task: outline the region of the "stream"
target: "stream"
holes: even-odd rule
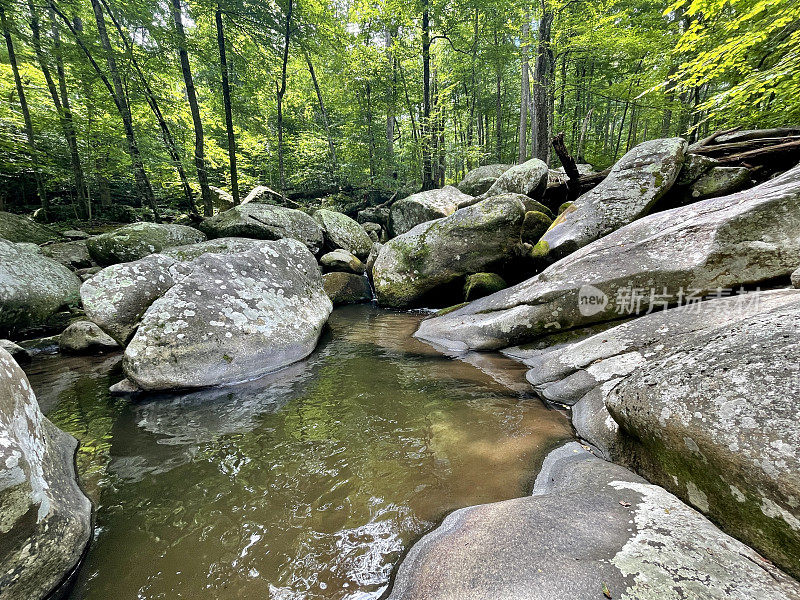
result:
[[[257,381],[240,386],[168,395],[147,395],[133,399],[109,396],[108,386],[121,379],[120,354],[92,357],[38,356],[26,370],[42,409],[55,424],[79,439],[78,466],[82,483],[96,510],[95,536],[70,596],[77,599],[270,598],[278,600],[369,599],[380,596],[404,550],[451,511],[460,507],[518,497],[528,492],[545,453],[573,435],[567,418],[533,396],[524,378],[525,367],[499,355],[473,354],[454,360],[411,337],[424,315],[386,311],[367,305],[337,308],[317,349],[310,357]]]

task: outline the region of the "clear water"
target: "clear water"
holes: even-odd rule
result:
[[[442,355],[410,337],[422,316],[361,306],[336,309],[330,321],[330,330],[310,358],[259,381],[234,388],[175,395],[148,396],[135,401],[108,396],[107,387],[121,378],[118,356],[83,358],[41,357],[27,371],[43,409],[56,424],[80,439],[79,469],[85,489],[96,505],[96,535],[73,590],[72,598],[113,599],[197,598],[354,599],[376,598],[384,588],[403,550],[455,508],[524,495],[546,451],[572,435],[567,419],[527,394],[523,367],[499,356],[471,355],[460,361]]]

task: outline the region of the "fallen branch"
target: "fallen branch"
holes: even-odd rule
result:
[[[697,153],[699,149],[703,148],[715,142],[718,137],[736,132],[740,130],[740,127],[735,127],[729,129],[716,131],[709,136],[693,144],[689,148],[689,152],[693,153]]]
[[[780,154],[790,152],[800,151],[800,140],[790,142],[752,150],[724,157],[718,159],[721,163],[726,164],[742,162],[752,159],[769,157],[776,154]]]
[[[693,154],[699,154],[709,156],[720,154],[724,154],[741,150],[748,150],[760,148],[766,146],[775,146],[796,141],[800,141],[800,136],[788,136],[780,138],[759,138],[709,146],[692,151]]]

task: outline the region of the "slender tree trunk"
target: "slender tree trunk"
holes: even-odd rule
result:
[[[528,41],[530,24],[529,25],[530,17],[526,16],[525,21],[522,27],[522,38],[520,51],[521,53],[521,88],[520,111],[519,133],[518,142],[518,163],[523,163],[527,158],[527,111],[530,100],[530,86],[528,72],[528,57],[529,45]]]
[[[434,187],[431,151],[431,128],[430,123],[431,111],[430,68],[430,44],[429,0],[422,0],[423,11],[422,18],[422,48],[423,70],[423,111],[422,134],[422,161],[423,165],[422,182],[422,190],[428,190]]]
[[[369,157],[370,183],[374,185],[375,171],[375,163],[374,159],[375,151],[375,146],[373,128],[373,116],[371,102],[371,84],[367,81],[365,90],[366,94],[366,113],[367,121],[368,143]]]
[[[230,184],[234,205],[240,205],[240,198],[238,186],[238,178],[235,136],[233,127],[231,99],[226,51],[226,43],[224,33],[223,19],[221,7],[217,4],[215,15],[218,48],[219,52],[223,102],[224,106],[230,171]]]
[[[385,34],[385,48],[386,48],[390,71],[389,84],[387,91],[386,101],[387,109],[385,135],[386,133],[386,176],[391,179],[395,172],[394,157],[394,141],[395,119],[394,115],[396,98],[396,63],[393,50],[393,42],[394,36],[392,30],[387,27]]]
[[[187,50],[186,38],[182,18],[182,8],[180,0],[172,0],[171,4],[173,20],[175,25],[178,38],[178,53],[188,101],[195,131],[195,143],[194,160],[201,192],[204,216],[209,217],[213,215],[213,197],[209,186],[208,177],[204,153],[204,132]]]
[[[24,120],[26,136],[30,150],[33,170],[40,202],[46,214],[49,207],[43,177],[39,170],[38,151],[36,145],[32,122],[26,96],[21,79],[10,29],[4,8],[0,4],[0,22],[5,40],[21,110]]]
[[[316,94],[327,137],[331,157],[334,179],[338,181],[338,170],[335,143],[331,130],[329,118],[323,99],[321,91],[309,53],[304,52],[306,61]]]
[[[285,193],[286,186],[284,162],[283,135],[283,121],[282,102],[286,91],[287,73],[287,68],[291,35],[291,22],[293,10],[293,0],[289,0],[285,21],[284,43],[281,76],[281,81],[279,85],[276,81],[276,87],[278,127],[278,147],[279,169],[279,183],[281,195]]]
[[[466,163],[469,170],[473,165],[472,156],[473,134],[476,105],[478,93],[477,88],[476,62],[478,46],[479,32],[479,15],[477,7],[474,12],[473,23],[473,40],[471,62],[470,102],[469,109],[469,117],[467,123],[466,139],[468,152]]]
[[[551,75],[553,68],[553,53],[551,47],[551,30],[554,17],[553,10],[546,5],[546,0],[541,0],[542,12],[539,23],[537,48],[534,72],[533,93],[536,139],[534,156],[548,163],[550,154],[551,122],[551,92],[552,84]]]
[[[592,114],[594,109],[592,107],[586,114],[581,129],[580,138],[579,138],[576,156],[579,162],[584,162],[584,157],[583,155],[585,140]]]

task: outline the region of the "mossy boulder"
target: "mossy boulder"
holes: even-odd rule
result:
[[[0,347],[0,508],[0,594],[4,599],[15,600],[61,597],[63,582],[77,566],[91,537],[91,503],[80,489],[74,466],[74,458],[77,440],[55,427],[42,413],[27,377],[10,355]]]
[[[445,306],[458,298],[462,290],[454,289],[448,295],[443,288],[470,274],[485,271],[487,266],[501,263],[515,255],[520,245],[519,236],[525,212],[523,203],[513,198],[491,198],[459,210],[448,217],[421,224],[406,233],[391,240],[383,246],[373,268],[373,281],[379,304],[397,308],[418,305],[424,301]]]
[[[71,323],[61,334],[59,338],[59,348],[62,353],[79,354],[89,354],[100,353],[106,351],[119,349],[120,345],[97,325],[91,321],[83,320]]]
[[[470,301],[490,294],[501,290],[507,287],[505,280],[495,273],[476,273],[467,276],[464,285],[464,300]]]
[[[354,255],[360,259],[366,259],[372,247],[373,242],[359,223],[342,213],[325,209],[320,209],[314,212],[313,218],[321,226],[324,233],[325,247],[330,250],[342,249]]]
[[[456,187],[448,185],[442,188],[429,190],[416,193],[394,203],[391,208],[390,229],[392,235],[396,236],[407,232],[419,224],[448,216],[463,206],[473,202],[473,197],[460,191]]]
[[[523,242],[535,245],[552,224],[553,220],[544,213],[537,211],[527,211],[525,216],[521,232],[521,238]]]
[[[43,324],[59,310],[79,302],[80,279],[65,266],[22,245],[0,239],[0,332],[8,333]]]
[[[365,265],[354,255],[349,252],[340,249],[327,253],[320,258],[320,262],[324,272],[347,272],[359,275],[363,274],[366,269]]]
[[[46,245],[41,247],[41,253],[46,256],[74,270],[92,267],[93,261],[88,250],[87,239],[64,242],[60,242]]]
[[[561,204],[558,209],[557,214],[560,215],[566,211],[568,209],[574,204],[572,201],[568,201]]]
[[[0,238],[13,242],[25,242],[37,244],[43,244],[52,241],[64,240],[63,236],[56,230],[36,222],[24,216],[2,211],[0,211]]]
[[[676,179],[683,163],[687,144],[682,138],[668,138],[648,141],[638,145],[627,153],[616,163],[607,177],[593,189],[579,197],[568,210],[563,211],[552,227],[542,238],[548,242],[550,256],[560,258],[648,214],[651,208],[669,191]]]
[[[478,196],[485,193],[503,173],[509,169],[512,165],[504,164],[491,164],[477,167],[469,171],[466,175],[456,186],[463,193],[473,196]]]
[[[688,153],[685,158],[679,174],[675,183],[676,186],[688,186],[696,181],[714,167],[719,165],[719,161],[715,159],[701,155]]]
[[[732,193],[746,186],[750,181],[750,170],[745,167],[728,167],[718,166],[711,169],[691,185],[688,191],[689,195],[693,201],[720,196]]]
[[[543,195],[547,185],[549,169],[545,163],[539,159],[531,159],[521,164],[512,166],[503,173],[485,193],[484,197],[490,197],[510,193],[521,194],[539,200]]]
[[[323,275],[323,285],[326,293],[332,302],[334,306],[372,301],[372,291],[370,287],[369,282],[365,276],[351,273],[341,272],[333,272]]]
[[[306,245],[312,253],[317,254],[323,246],[323,231],[317,222],[309,215],[299,210],[259,203],[248,203],[233,208],[206,219],[199,225],[200,229],[207,234],[209,238],[240,237],[264,240],[277,240],[287,238],[296,239]]]
[[[287,199],[278,192],[266,186],[260,185],[252,189],[248,195],[242,200],[242,205],[253,203],[264,204],[282,204]]]
[[[105,266],[137,260],[151,254],[157,253],[167,248],[204,241],[206,237],[203,233],[191,227],[180,225],[143,222],[124,226],[112,231],[94,237],[87,240],[87,246],[90,256],[99,264]]]

